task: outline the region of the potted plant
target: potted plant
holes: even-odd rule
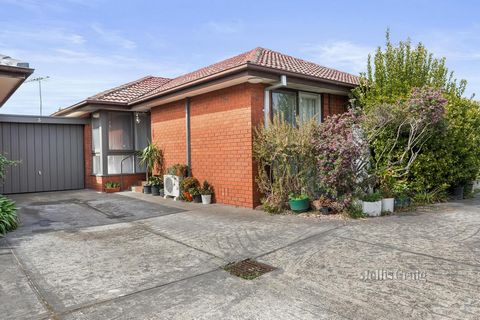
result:
[[[201,195],[201,199],[203,204],[209,204],[211,203],[211,199],[213,192],[213,187],[209,184],[207,180],[206,179],[203,183],[202,188],[199,190]]]
[[[110,193],[119,192],[120,190],[120,184],[117,182],[116,182],[109,181],[105,183],[104,189],[106,193]]]
[[[182,193],[184,199],[188,201],[193,201],[193,196],[189,193],[190,189],[198,189],[199,187],[199,182],[196,178],[192,177],[185,177],[181,182],[180,186]]]
[[[332,200],[323,195],[318,199],[313,201],[312,203],[312,207],[316,210],[320,211],[322,215],[328,215],[332,213],[333,209],[333,205]]]
[[[289,200],[288,202],[291,210],[297,213],[305,212],[309,210],[310,207],[309,196],[303,193],[297,194],[293,194],[293,193],[289,195]]]
[[[382,188],[382,197],[381,204],[382,202],[382,207],[381,211],[385,213],[390,212],[388,213],[392,213],[394,212],[394,208],[395,198],[393,192],[390,188],[386,187],[383,187],[385,188]]]
[[[407,183],[404,181],[399,181],[393,185],[393,193],[395,197],[394,202],[394,207],[398,208],[402,208],[410,206],[411,202],[411,198],[409,196],[409,189]]]
[[[148,180],[148,182],[144,184],[143,189],[143,193],[147,194],[151,194],[152,192],[152,187],[150,182]]]
[[[452,200],[463,200],[464,198],[465,183],[458,182],[452,186]]]
[[[362,207],[363,213],[364,213],[369,216],[380,216],[382,211],[382,197],[381,193],[377,191],[366,195],[363,198]]]
[[[138,155],[140,160],[139,163],[141,166],[145,165],[146,169],[146,179],[148,185],[149,183],[149,172],[153,172],[155,165],[162,176],[164,166],[163,155],[163,151],[154,144],[149,142],[149,145],[142,150]],[[151,192],[143,192],[146,193],[151,193]],[[144,191],[145,191],[145,185],[144,186]]]
[[[152,176],[151,178],[150,176],[149,182],[151,185],[151,192],[153,196],[160,196],[163,191],[163,179],[159,176]]]
[[[193,199],[193,202],[196,203],[201,203],[202,201],[202,199],[199,188],[198,187],[194,187],[189,189],[189,192]]]

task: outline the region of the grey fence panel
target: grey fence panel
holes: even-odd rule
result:
[[[79,120],[78,124],[73,121],[53,118],[39,123],[9,117],[8,120],[0,118],[0,152],[12,160],[17,160],[21,162],[16,166],[8,168],[5,181],[0,184],[0,194],[52,191],[78,189],[84,188],[83,125]]]

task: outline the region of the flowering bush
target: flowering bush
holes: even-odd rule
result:
[[[365,128],[371,145],[373,170],[379,177],[381,182],[390,182],[408,175],[412,166],[423,150],[424,146],[433,135],[442,127],[447,100],[443,97],[441,89],[425,88],[414,88],[410,96],[406,99],[398,100],[394,105],[382,104],[370,107],[366,115],[366,121]],[[390,189],[392,185],[386,186],[382,188]]]
[[[364,120],[363,114],[359,110],[351,109],[348,112],[341,114],[328,117],[319,127],[313,141],[317,163],[317,171],[318,183],[322,191],[342,205],[344,208],[349,206],[352,194],[358,191],[359,184],[366,179],[366,167],[368,159],[368,142],[363,136],[361,125]]]

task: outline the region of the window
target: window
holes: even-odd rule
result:
[[[141,150],[147,146],[149,140],[150,130],[150,118],[148,113],[119,112],[115,111],[113,112],[101,111],[96,113],[92,120],[92,174],[97,175],[106,175],[139,173],[145,172],[145,166],[140,166],[136,152]]]
[[[296,92],[278,91],[274,91],[272,94],[272,107],[274,115],[280,114],[287,123],[295,124],[296,109],[297,101],[297,96]]]
[[[133,150],[133,145],[132,141],[133,135],[133,122],[132,113],[118,112],[108,112],[108,140],[109,150]]]
[[[133,160],[133,156],[131,155],[108,155],[107,159],[108,163],[108,173],[111,174],[119,174],[123,172],[124,174],[129,173],[134,173]]]
[[[320,94],[315,94],[301,92],[299,94],[299,118],[300,124],[302,124],[309,121],[310,119],[315,118],[319,124],[321,121],[321,113]]]
[[[140,151],[144,149],[148,144],[148,140],[149,134],[148,135],[149,125],[149,119],[147,114],[145,113],[136,113],[135,118],[135,149],[136,151]]]
[[[296,118],[298,118],[300,124],[304,123],[315,117],[319,124],[321,121],[321,95],[313,93],[288,91],[274,91],[272,94],[272,109],[274,115],[280,114],[285,121],[293,125],[296,125]]]
[[[97,117],[92,118],[92,151],[96,153],[100,153],[101,151],[100,138],[101,133],[100,128],[100,121],[99,114]]]
[[[93,155],[92,160],[92,173],[95,174],[101,174],[102,170],[101,169],[101,164],[100,159],[101,159],[100,155]]]

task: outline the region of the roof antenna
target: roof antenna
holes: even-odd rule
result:
[[[25,83],[32,82],[38,82],[39,88],[39,106],[40,116],[42,116],[42,91],[41,82],[50,78],[51,77],[47,76],[45,77],[40,77],[34,78],[25,82]]]

